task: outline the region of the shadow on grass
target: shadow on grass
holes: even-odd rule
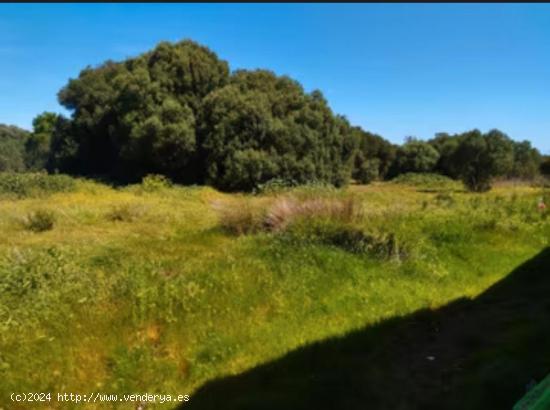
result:
[[[258,367],[239,375],[209,382],[197,391],[181,409],[265,410],[270,409],[342,409],[346,410],[385,409],[509,409],[523,396],[530,381],[540,381],[550,370],[550,248],[547,248],[475,299],[459,299],[437,310],[422,310],[406,317],[392,319],[339,338],[322,341],[294,351],[275,361]]]

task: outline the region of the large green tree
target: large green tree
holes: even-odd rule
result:
[[[0,172],[7,171],[25,171],[25,144],[30,134],[29,132],[18,127],[0,124]]]
[[[56,125],[59,117],[58,114],[51,112],[44,112],[33,119],[33,131],[26,140],[25,147],[25,161],[27,169],[32,170],[41,170],[46,168],[50,152],[50,147],[52,136],[55,131]]]
[[[540,173],[540,166],[542,161],[542,157],[539,151],[531,145],[529,141],[513,142],[514,162],[511,172],[509,176],[523,178],[532,178]]]
[[[278,178],[297,183],[303,183],[314,180],[328,182],[338,186],[345,184],[351,173],[354,148],[347,121],[334,115],[320,92],[306,93],[298,82],[284,76],[280,77],[269,71],[264,70],[248,71],[242,70],[234,73],[228,85],[211,93],[204,101],[199,128],[201,147],[204,157],[206,181],[225,190],[249,190],[262,183]]]
[[[395,159],[396,153],[396,147],[392,144],[380,136],[363,130],[359,127],[352,127],[351,131],[352,135],[356,140],[357,147],[354,162],[353,176],[356,181],[363,183],[368,183],[378,179],[384,179],[387,175],[391,165]]]
[[[109,61],[98,67],[84,69],[76,79],[72,79],[59,93],[59,101],[72,112],[72,123],[66,133],[58,135],[54,145],[65,147],[67,152],[75,148],[76,162],[80,164],[80,172],[88,174],[103,174],[125,180],[137,180],[147,173],[156,172],[165,174],[177,181],[197,182],[197,171],[196,118],[201,109],[203,98],[212,91],[226,84],[229,74],[228,65],[208,49],[192,41],[187,40],[174,44],[162,42],[152,51],[119,63]]]
[[[463,134],[459,144],[453,155],[453,161],[459,175],[467,187],[474,192],[482,192],[491,189],[491,178],[498,176],[505,175],[513,170],[514,162],[514,147],[513,143],[507,135],[497,130],[491,130],[487,134],[483,134],[478,130],[474,130]]]
[[[433,171],[439,159],[439,154],[437,150],[428,143],[409,137],[406,142],[402,146],[398,148],[394,162],[390,171],[390,175],[394,176],[402,173],[415,172],[421,173]]]

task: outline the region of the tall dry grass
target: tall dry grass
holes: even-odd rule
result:
[[[238,235],[256,233],[260,231],[277,232],[284,231],[289,225],[298,220],[317,218],[328,219],[335,222],[348,223],[354,222],[362,217],[362,205],[356,197],[338,198],[312,198],[300,199],[293,196],[281,196],[273,200],[260,200],[246,199],[238,201],[217,201],[210,204],[218,214],[220,224],[226,231]]]
[[[280,231],[285,229],[293,222],[298,219],[317,218],[326,218],[336,222],[349,223],[354,222],[361,218],[362,214],[362,207],[360,202],[355,197],[339,198],[317,198],[301,200],[294,197],[281,197],[272,204],[267,211],[264,221],[265,227],[271,231]]]

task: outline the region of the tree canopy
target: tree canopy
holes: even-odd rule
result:
[[[15,126],[0,124],[0,172],[7,171],[23,171],[25,168],[25,144],[29,136],[29,132]]]
[[[191,184],[206,183],[226,191],[249,191],[273,179],[298,184],[316,181],[342,186],[352,178],[361,183],[392,178],[403,173],[436,172],[456,179],[461,178],[469,189],[479,192],[488,189],[493,177],[532,178],[541,173],[550,173],[548,162],[528,141],[516,142],[500,131],[492,130],[485,134],[475,130],[453,135],[440,131],[428,142],[409,137],[402,146],[392,144],[381,136],[351,125],[346,117],[333,113],[322,93],[317,90],[308,92],[295,80],[263,69],[230,71],[228,63],[206,47],[190,40],[175,43],[161,42],[153,50],[123,61],[107,61],[96,67],[86,67],[58,92],[59,102],[72,113],[69,118],[48,111],[38,115],[33,122],[33,132],[28,132],[14,127],[0,126],[0,170],[18,171],[47,169],[51,171],[105,177],[121,182],[134,182],[149,174],[161,174],[177,182]]]
[[[267,70],[245,71],[234,72],[229,84],[212,93],[205,99],[199,127],[206,168],[206,181],[223,189],[234,190],[250,190],[260,183],[279,178],[300,183],[316,180],[329,182],[338,186],[345,183],[351,170],[353,150],[350,146],[353,142],[345,140],[352,138],[346,133],[347,121],[334,116],[320,92],[305,93],[301,85],[287,77],[279,77]]]
[[[345,184],[351,173],[354,151],[346,120],[333,114],[320,91],[306,93],[300,84],[289,78],[264,70],[249,71],[239,70],[230,75],[228,65],[208,49],[191,41],[183,41],[175,44],[161,43],[152,51],[123,62],[107,62],[96,68],[88,67],[59,92],[59,101],[73,113],[69,123],[60,122],[60,132],[52,136],[52,157],[50,168],[67,169],[85,174],[101,174],[127,181],[137,180],[149,173],[163,174],[178,182],[191,183],[206,182],[225,190],[249,190],[276,177],[300,183],[316,180],[339,185]]]
[[[394,175],[413,172],[432,172],[438,161],[440,156],[439,152],[428,143],[412,138],[408,138],[405,144],[398,148],[391,172]]]
[[[152,51],[119,63],[109,61],[98,67],[84,69],[77,79],[72,79],[59,93],[59,102],[73,112],[71,128],[66,130],[69,134],[58,138],[57,145],[76,146],[74,154],[82,165],[81,172],[88,174],[105,174],[118,179],[135,180],[148,173],[160,173],[182,182],[192,182],[197,179],[195,163],[197,159],[196,119],[201,109],[203,98],[212,91],[226,84],[229,77],[228,64],[206,48],[192,41],[187,40],[174,44],[162,42]],[[58,139],[68,139],[68,143]],[[64,166],[60,163],[51,166]]]

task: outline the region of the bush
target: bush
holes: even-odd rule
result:
[[[172,185],[171,181],[163,175],[155,174],[149,174],[142,179],[141,185],[141,189],[146,192],[155,192],[171,187]]]
[[[341,226],[331,232],[322,231],[320,237],[321,240],[328,244],[337,246],[352,253],[369,253],[382,258],[390,258],[394,257],[399,258],[405,254],[399,248],[396,237],[393,233],[378,235],[369,234],[356,227],[348,226]]]
[[[282,193],[289,190],[298,185],[296,182],[291,180],[287,180],[280,178],[273,178],[265,183],[259,184],[255,190],[255,194],[268,194],[266,195]]]
[[[439,192],[441,193],[436,194],[434,198],[435,202],[439,205],[446,206],[451,206],[455,204],[456,202],[453,196],[448,193],[444,192]]]
[[[261,231],[278,232],[283,231],[293,222],[308,219],[323,219],[341,223],[350,223],[359,219],[361,215],[361,203],[354,198],[310,198],[300,199],[294,196],[283,196],[273,200],[266,198],[256,201],[249,199],[227,202],[213,202],[213,207],[219,214],[220,225],[228,232],[239,235],[253,233]]]
[[[254,204],[248,200],[242,200],[229,203],[216,202],[212,203],[213,208],[218,212],[221,227],[226,231],[235,235],[240,235],[256,233],[264,229],[264,208]]]
[[[20,198],[33,197],[41,196],[58,192],[66,192],[73,191],[76,187],[76,180],[66,175],[50,175],[44,172],[36,173],[8,173],[0,173],[0,196]]]
[[[145,212],[143,208],[135,205],[128,204],[116,205],[107,215],[106,214],[107,219],[112,221],[127,222],[132,222],[142,217]]]
[[[273,231],[279,231],[283,230],[291,223],[298,219],[324,218],[333,221],[344,223],[350,223],[359,219],[362,213],[361,203],[353,197],[340,199],[330,198],[316,198],[301,200],[291,197],[282,197],[275,201],[269,208],[266,214],[264,223],[267,229]]]
[[[462,188],[462,184],[460,182],[439,174],[427,173],[404,173],[391,180],[394,183],[412,186],[424,191],[458,190]]]
[[[54,213],[48,210],[38,210],[29,214],[23,222],[25,229],[35,232],[42,232],[52,230],[54,226],[56,219]]]
[[[400,246],[394,233],[370,233],[359,227],[349,224],[344,224],[328,220],[311,220],[309,221],[303,221],[294,225],[287,231],[290,236],[296,239],[301,243],[318,243],[339,248],[351,253],[360,254],[368,254],[380,258],[389,258],[402,259],[406,257],[407,253],[404,248]]]

